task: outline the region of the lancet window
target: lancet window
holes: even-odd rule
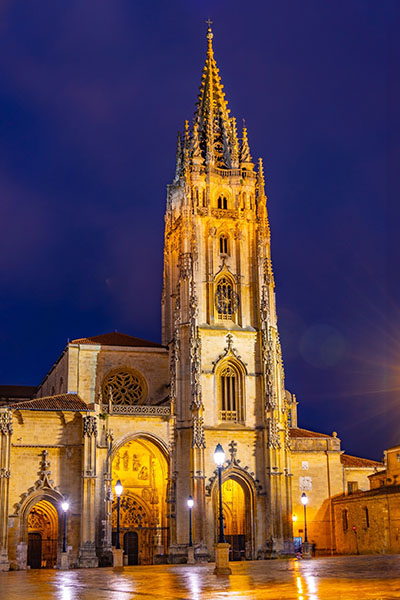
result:
[[[220,254],[228,255],[229,253],[229,243],[228,236],[224,234],[222,234],[219,239],[219,250]]]
[[[218,208],[221,209],[227,209],[227,198],[223,196],[219,196],[218,199]]]
[[[239,422],[244,422],[243,393],[243,378],[240,369],[234,363],[230,362],[224,365],[219,372],[218,376],[219,380],[219,392],[220,400],[219,404],[220,408],[219,413],[219,417],[221,421]]]

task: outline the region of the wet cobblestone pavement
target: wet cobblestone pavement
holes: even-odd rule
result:
[[[385,556],[362,556],[315,558],[310,561],[284,560],[231,563],[232,575],[216,577],[213,573],[214,564],[194,565],[171,565],[126,567],[120,571],[115,571],[111,568],[63,571],[37,570],[33,571],[0,573],[0,600],[32,599],[37,600],[151,600],[155,599],[174,600],[221,600],[225,599],[288,600],[385,600],[400,599],[400,555]]]

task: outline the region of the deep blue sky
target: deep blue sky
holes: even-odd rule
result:
[[[380,459],[383,448],[399,443],[400,290],[398,232],[399,101],[399,1],[336,0],[272,1],[192,1],[72,0],[68,2],[11,0],[0,5],[0,312],[0,383],[38,384],[69,339],[115,330],[159,341],[163,232],[166,186],[173,178],[176,132],[193,113],[205,54],[205,20],[210,15],[214,22],[214,50],[232,115],[246,119],[253,158],[264,157],[279,319],[286,373],[286,385],[299,399],[299,425],[328,433],[336,430],[347,452]]]

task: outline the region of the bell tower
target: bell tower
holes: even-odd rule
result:
[[[255,165],[251,155],[246,126],[238,138],[236,119],[231,117],[213,52],[213,34],[209,24],[207,32],[207,52],[193,124],[185,122],[183,134],[178,134],[175,178],[168,188],[166,213],[162,309],[162,342],[170,347],[170,393],[175,415],[171,493],[171,518],[172,546],[178,556],[188,539],[186,499],[191,494],[194,498],[194,540],[200,552],[212,554],[216,535],[214,451],[217,442],[232,453],[224,464],[223,481],[233,479],[246,488],[246,514],[252,513],[246,531],[246,557],[251,558],[292,551],[290,448],[284,376],[275,305],[274,280],[271,263],[270,238],[262,160]]]

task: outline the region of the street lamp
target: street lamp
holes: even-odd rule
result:
[[[194,501],[191,495],[190,494],[187,501],[187,505],[189,509],[189,547],[192,547],[192,509],[194,505]]]
[[[123,491],[123,487],[120,481],[121,480],[118,480],[115,486],[115,493],[117,497],[117,525],[116,540],[116,544],[115,548],[120,551],[120,497]]]
[[[66,501],[64,501],[61,506],[64,513],[63,530],[63,552],[65,553],[67,552],[66,537],[66,528],[67,516],[67,512],[69,508],[69,503]]]
[[[307,521],[306,508],[309,500],[305,492],[303,492],[301,497],[301,501],[304,507],[304,524],[305,540],[304,538],[305,543],[308,543],[307,530]]]
[[[220,443],[218,443],[215,450],[214,455],[214,460],[218,468],[219,495],[219,536],[218,543],[226,543],[224,535],[224,529],[222,501],[222,467],[225,461],[225,454],[223,449]]]

